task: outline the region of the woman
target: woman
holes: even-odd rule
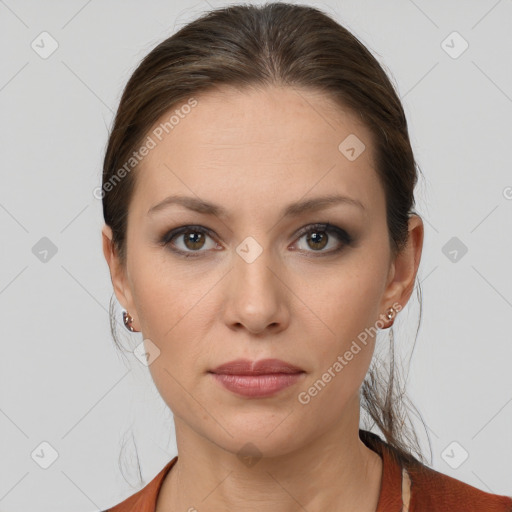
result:
[[[117,299],[124,308],[123,323],[132,332],[143,333],[145,355],[154,382],[174,417],[178,453],[147,486],[110,510],[114,512],[137,511],[301,510],[314,511],[512,511],[512,497],[489,494],[431,469],[413,454],[394,387],[393,372],[383,381],[370,369],[378,329],[389,329],[413,292],[423,244],[423,222],[413,210],[417,172],[402,105],[382,67],[354,36],[328,16],[311,7],[277,3],[264,6],[234,6],[214,11],[191,23],[157,46],[132,74],[122,97],[106,152],[103,176],[103,248]],[[368,411],[385,438],[359,427],[361,405]]]

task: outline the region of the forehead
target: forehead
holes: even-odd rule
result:
[[[264,201],[269,207],[274,199],[287,203],[308,194],[341,193],[356,198],[366,204],[376,202],[376,195],[383,195],[374,168],[372,134],[357,116],[321,92],[289,87],[271,87],[239,90],[224,86],[194,96],[195,106],[184,108],[190,101],[176,105],[162,116],[148,133],[154,144],[137,169],[137,204],[149,207],[171,193],[185,193],[218,202]]]

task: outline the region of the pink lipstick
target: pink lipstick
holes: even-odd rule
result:
[[[277,359],[265,359],[257,361],[251,361],[244,359],[238,359],[221,365],[209,372],[224,388],[238,395],[247,397],[256,398],[269,397],[290,386],[296,383],[304,377],[305,373],[301,368],[281,360]]]

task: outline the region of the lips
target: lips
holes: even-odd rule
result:
[[[252,399],[270,397],[287,388],[299,382],[305,375],[305,371],[294,365],[278,359],[266,359],[258,361],[251,361],[243,359],[238,359],[221,365],[209,372],[215,380],[225,389],[237,395]]]
[[[244,359],[238,359],[223,364],[210,371],[211,373],[227,375],[245,375],[249,376],[254,375],[283,374],[292,374],[305,372],[301,368],[281,360],[277,359],[265,359],[257,361],[252,361]]]

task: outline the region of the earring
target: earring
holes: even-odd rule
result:
[[[396,313],[395,309],[393,307],[389,307],[386,313],[386,317],[388,320],[392,320],[394,317]]]
[[[123,322],[126,328],[131,332],[139,332],[134,329],[132,325],[133,321],[133,319],[130,314],[126,311],[123,311]]]
[[[394,322],[394,318],[396,314],[396,311],[393,307],[389,307],[386,312],[384,316],[387,321],[390,321],[389,325],[386,326],[386,328],[391,328]]]

